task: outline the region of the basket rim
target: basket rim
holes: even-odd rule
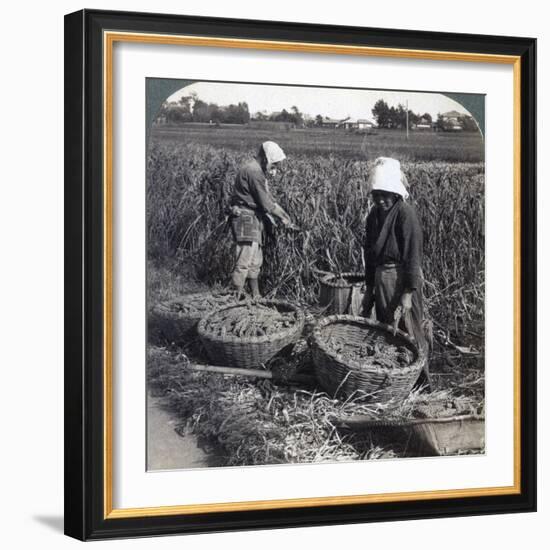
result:
[[[351,287],[362,286],[364,283],[365,273],[358,271],[353,272],[331,273],[326,275],[320,279],[320,283],[330,287],[339,288],[347,288]],[[330,279],[338,277],[338,276],[342,277],[351,276],[361,277],[362,278],[361,282],[353,283],[341,283],[331,282]]]
[[[305,321],[305,314],[300,308],[289,302],[277,299],[262,299],[250,301],[250,304],[268,304],[284,306],[291,309],[296,315],[296,322],[292,326],[271,335],[243,337],[233,336],[220,337],[209,332],[204,328],[210,317],[216,315],[225,310],[237,307],[242,307],[249,304],[246,302],[239,302],[224,306],[210,312],[201,319],[198,324],[197,329],[199,336],[212,342],[221,343],[258,344],[270,343],[287,338],[300,330]]]
[[[213,297],[217,295],[222,295],[230,297],[231,293],[228,291],[198,291],[180,295],[179,297],[178,297],[158,302],[152,305],[152,309],[161,309],[181,316],[190,317],[204,316],[204,311],[188,312],[178,311],[171,308],[171,305],[177,303],[182,303],[182,298],[188,297],[209,296]],[[226,307],[223,303],[221,307]]]
[[[311,337],[312,341],[316,347],[335,361],[352,370],[360,372],[387,372],[395,369],[379,365],[375,366],[370,365],[366,366],[355,360],[344,360],[341,355],[327,347],[321,335],[321,329],[331,324],[340,323],[358,324],[374,328],[393,333],[393,327],[387,324],[374,320],[362,317],[342,314],[328,316],[319,320],[316,324]],[[422,364],[424,357],[413,339],[407,334],[398,328],[396,334],[405,340],[412,347],[415,354],[415,360],[405,367],[400,367],[399,371],[403,373],[417,370]]]

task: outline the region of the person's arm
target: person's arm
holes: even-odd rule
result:
[[[376,267],[374,254],[372,250],[376,239],[375,230],[375,214],[372,209],[367,217],[365,230],[364,245],[365,275],[365,283],[366,287],[374,288],[375,273]]]
[[[291,225],[291,218],[278,203],[277,204],[267,188],[265,177],[259,174],[250,174],[249,185],[251,193],[259,208],[263,210],[264,212],[280,219],[284,225]]]
[[[256,203],[259,209],[263,210],[265,213],[277,216],[277,205],[268,189],[267,188],[265,176],[259,173],[251,172],[248,175],[248,180],[250,192]]]
[[[374,220],[371,213],[367,218],[365,234],[363,246],[364,251],[365,269],[365,293],[363,301],[363,316],[368,317],[374,303],[375,264],[372,249],[374,242]]]
[[[421,285],[421,268],[423,252],[423,239],[422,230],[414,208],[409,205],[405,205],[406,207],[401,209],[399,224],[400,229],[399,234],[401,242],[402,262],[404,278],[403,284],[404,290],[401,299],[401,304],[404,309],[411,309],[412,305],[412,293]]]

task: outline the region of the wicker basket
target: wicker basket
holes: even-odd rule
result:
[[[148,342],[163,344],[167,343],[180,345],[190,340],[196,335],[195,330],[200,319],[214,310],[225,306],[234,301],[233,295],[226,293],[213,293],[208,291],[187,294],[175,299],[156,304],[151,309],[148,320]],[[216,304],[212,309],[200,310],[189,312],[181,311],[180,305],[204,300],[208,299]]]
[[[222,337],[210,333],[205,329],[209,318],[230,308],[245,306],[243,302],[222,308],[203,318],[198,325],[198,333],[209,357],[215,364],[245,368],[254,368],[266,363],[286,346],[293,343],[299,338],[304,326],[305,317],[303,312],[288,302],[277,300],[260,300],[255,303],[271,307],[276,307],[279,311],[292,312],[296,313],[296,322],[290,327],[286,328],[275,334],[263,336],[249,337],[226,336]]]
[[[423,419],[411,425],[412,431],[417,440],[420,447],[427,452],[442,456],[455,454],[465,451],[474,451],[483,452],[485,448],[485,418],[475,415],[470,416],[446,418],[442,419]]]
[[[332,274],[326,275],[320,279],[320,304],[325,310],[326,314],[344,314],[359,315],[361,312],[362,302],[364,294],[362,290],[365,280],[364,274],[357,272],[348,272],[340,274]],[[343,281],[338,280],[343,278]]]
[[[331,418],[331,422],[338,427],[349,429],[360,432],[371,431],[387,434],[391,430],[406,431],[407,447],[407,453],[413,456],[438,456],[453,455],[466,452],[484,452],[485,446],[485,416],[476,414],[466,414],[442,417],[417,418],[373,419],[366,416],[358,415],[345,418]]]
[[[392,400],[403,400],[409,394],[425,363],[426,357],[420,355],[414,341],[399,329],[394,337],[392,327],[373,320],[347,315],[334,315],[320,320],[315,328],[311,339],[312,355],[317,378],[321,386],[330,394],[336,397],[346,398],[355,393],[368,396],[371,401],[380,403]],[[363,342],[369,338],[373,338],[382,334],[388,342],[399,346],[403,345],[414,352],[414,361],[406,366],[385,367],[385,366],[364,364],[351,360],[347,360],[326,345],[327,336],[338,336],[349,342]]]

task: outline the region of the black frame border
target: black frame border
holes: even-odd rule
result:
[[[536,331],[537,327],[536,254],[536,39],[389,29],[350,27],[112,11],[84,10],[65,16],[65,396],[65,534],[81,540],[138,537],[173,534],[278,528],[536,511]],[[348,45],[520,56],[521,71],[521,191],[521,379],[520,383],[521,463],[521,493],[509,495],[279,509],[111,519],[104,519],[103,446],[103,66],[103,30]]]

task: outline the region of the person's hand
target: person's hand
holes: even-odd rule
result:
[[[403,313],[410,312],[412,308],[412,291],[408,290],[405,290],[401,296],[401,297],[400,301]]]
[[[298,226],[291,221],[290,220],[286,226],[287,229],[294,231],[298,231],[300,230],[299,226]]]
[[[284,227],[290,230],[294,230],[294,231],[299,229],[297,225],[295,225],[289,217],[285,217],[281,219],[281,221]]]
[[[275,207],[272,213],[279,220],[283,226],[287,227],[293,224],[290,217],[283,209],[279,204],[275,204]]]

